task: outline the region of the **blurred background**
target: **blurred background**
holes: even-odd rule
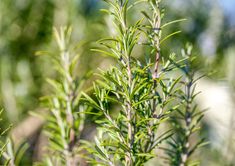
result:
[[[40,131],[43,121],[36,123],[29,113],[30,112],[41,111],[40,97],[48,94],[48,85],[44,79],[54,74],[46,57],[35,56],[35,52],[39,50],[50,50],[53,44],[52,33],[54,27],[64,26],[69,25],[73,27],[72,42],[80,44],[80,49],[81,59],[78,73],[82,75],[90,70],[96,72],[98,68],[104,68],[113,62],[111,59],[105,58],[89,50],[96,46],[96,40],[114,33],[108,17],[99,10],[106,5],[100,0],[0,0],[0,106],[5,110],[4,121],[0,122],[1,128],[9,124],[13,124],[13,134],[15,138],[29,140],[29,143],[32,148],[26,154],[22,165],[31,165],[32,160],[37,160],[38,154],[37,147],[40,135]],[[181,30],[181,33],[173,37],[163,44],[162,49],[163,54],[167,56],[171,52],[179,53],[188,41],[194,45],[194,53],[198,58],[197,66],[195,66],[199,73],[210,73],[207,77],[203,78],[198,84],[198,90],[202,91],[197,101],[202,109],[208,108],[204,121],[202,133],[211,143],[203,149],[205,155],[199,157],[202,161],[202,165],[211,166],[235,165],[235,107],[234,103],[235,99],[235,0],[163,0],[163,4],[165,9],[165,22],[177,19],[186,18],[186,21],[168,27],[164,33],[168,33]],[[140,12],[136,7],[129,18],[134,20],[138,16],[135,12]],[[23,127],[29,123],[35,123],[36,128],[32,125],[28,128]],[[26,133],[29,129],[29,134],[22,135],[22,133]],[[136,56],[141,57],[141,51]]]

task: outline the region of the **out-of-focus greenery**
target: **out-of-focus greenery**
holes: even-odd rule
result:
[[[110,19],[99,11],[105,4],[100,0],[0,0],[0,105],[6,110],[4,118],[10,122],[16,127],[28,114],[29,110],[34,110],[40,107],[39,100],[40,97],[48,94],[48,87],[44,78],[55,73],[50,70],[50,62],[43,58],[35,56],[35,51],[52,49],[56,47],[51,43],[52,31],[53,26],[57,27],[61,26],[70,25],[74,31],[72,38],[74,42],[80,41],[80,48],[81,60],[79,66],[78,73],[83,74],[90,70],[96,71],[97,67],[106,68],[113,61],[106,59],[105,60],[98,54],[89,50],[97,46],[95,41],[114,32],[110,23]],[[165,0],[166,20],[170,20],[185,18],[188,20],[169,27],[165,32],[183,31],[177,35],[177,38],[173,37],[165,42],[166,45],[171,45],[171,49],[163,45],[162,50],[164,56],[168,56],[173,49],[177,54],[187,41],[193,44],[200,61],[195,67],[203,71],[214,73],[210,76],[213,80],[222,80],[232,87],[233,91],[231,92],[234,96],[235,79],[234,70],[235,55],[234,57],[235,43],[235,30],[234,25],[230,21],[231,17],[225,14],[225,11],[218,0],[181,0],[175,1],[169,0]],[[208,156],[203,156],[204,163],[208,163],[211,165],[221,165],[216,159],[220,158],[221,152],[214,152],[207,148]],[[130,17],[134,20],[139,17],[133,13]],[[106,23],[110,27],[108,31],[104,26]],[[0,122],[0,126],[7,126],[6,123]],[[208,135],[208,131],[204,130],[205,135]],[[141,54],[141,49],[137,56]]]
[[[44,43],[49,41],[50,39],[51,28],[53,24],[53,16],[54,4],[50,1],[46,0],[38,1],[4,0],[0,2],[1,13],[0,16],[1,21],[0,36],[0,51],[1,59],[0,57],[1,69],[1,104],[6,108],[8,117],[11,122],[17,122],[24,117],[27,111],[34,108],[38,102],[38,98],[41,94],[41,87],[42,85],[40,64],[38,64],[36,59],[34,56],[34,52]]]

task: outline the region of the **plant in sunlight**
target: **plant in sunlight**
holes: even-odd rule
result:
[[[98,75],[102,78],[96,81],[94,88],[96,101],[84,93],[85,99],[89,105],[103,113],[105,119],[97,121],[99,125],[98,132],[94,145],[88,143],[88,151],[93,155],[88,161],[95,165],[118,165],[135,166],[142,165],[157,155],[153,151],[164,141],[168,140],[174,133],[171,129],[166,127],[162,130],[158,129],[168,120],[170,116],[180,105],[174,101],[180,91],[179,86],[182,77],[175,75],[170,76],[171,73],[178,68],[175,66],[182,66],[185,59],[177,60],[175,55],[173,54],[168,57],[161,55],[160,44],[179,32],[175,32],[165,37],[161,38],[163,28],[169,25],[183,20],[177,20],[161,25],[163,14],[160,1],[156,0],[144,0],[133,2],[126,0],[104,0],[110,5],[110,10],[102,10],[113,16],[113,23],[118,35],[103,39],[98,42],[102,47],[93,50],[112,57],[115,59],[116,65],[111,67],[108,71],[101,71]],[[148,10],[142,11],[143,17],[138,20],[132,25],[128,20],[128,12],[139,3],[144,3],[148,6]],[[135,49],[140,43],[150,51],[145,53],[150,56],[146,56],[147,61],[143,63],[134,56]],[[117,111],[111,108],[109,103],[113,103],[118,106]],[[145,34],[145,42],[141,42],[143,36]]]
[[[50,84],[53,89],[53,93],[50,95],[43,98],[46,99],[48,107],[52,115],[48,117],[48,123],[45,130],[48,135],[50,142],[48,156],[46,161],[48,165],[60,165],[73,166],[78,164],[78,158],[79,148],[81,133],[84,127],[85,114],[83,113],[86,111],[87,107],[81,104],[80,103],[81,89],[83,85],[84,81],[84,77],[78,78],[75,71],[78,63],[79,55],[76,51],[76,47],[73,47],[70,40],[71,38],[71,28],[60,28],[59,31],[54,30],[54,36],[56,40],[57,44],[57,51],[53,53],[47,52],[39,52],[36,54],[48,54],[52,62],[57,75],[57,79],[47,79],[48,83]]]

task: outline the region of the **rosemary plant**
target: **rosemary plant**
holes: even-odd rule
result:
[[[190,158],[197,149],[203,145],[207,144],[204,139],[198,138],[199,136],[196,137],[196,143],[193,143],[193,137],[200,129],[200,123],[204,115],[203,111],[199,111],[196,103],[194,102],[195,98],[199,93],[195,92],[197,80],[201,78],[201,77],[196,78],[195,73],[192,67],[195,57],[191,56],[192,46],[188,44],[186,50],[182,49],[182,56],[186,58],[184,67],[180,67],[184,75],[184,81],[182,81],[183,86],[182,90],[178,94],[180,105],[177,109],[176,113],[171,117],[171,122],[173,126],[175,133],[171,140],[168,144],[170,148],[164,150],[168,154],[168,158],[170,165],[179,166],[195,165],[199,165],[199,162],[190,160]]]
[[[127,0],[105,0],[110,6],[110,10],[103,10],[115,18],[113,22],[117,31],[117,35],[112,37],[100,40],[99,42],[104,48],[95,49],[93,50],[112,57],[115,59],[116,65],[111,67],[109,71],[102,71],[98,74],[101,78],[94,86],[96,101],[84,93],[84,95],[89,105],[104,113],[105,119],[96,122],[101,125],[98,130],[98,135],[95,139],[95,147],[89,146],[88,151],[95,155],[88,161],[95,165],[118,165],[135,166],[142,165],[155,156],[154,151],[157,146],[163,141],[169,138],[172,134],[171,130],[159,131],[159,126],[168,119],[169,115],[179,105],[170,105],[178,92],[177,85],[182,77],[170,78],[167,74],[175,68],[173,63],[180,64],[175,59],[173,54],[166,60],[160,56],[160,43],[172,35],[166,37],[161,40],[161,32],[164,25],[161,27],[161,17],[160,1],[154,0],[139,1],[131,3]],[[141,62],[134,57],[134,52],[135,48],[140,42],[140,35],[145,33],[146,39],[147,47],[151,49],[150,55],[155,57],[153,62],[149,59],[145,64]],[[142,12],[150,25],[144,22],[144,18],[142,18],[135,23],[130,25],[127,18],[129,11],[140,2],[146,3],[150,10]],[[110,107],[110,103],[118,105],[118,111],[115,115],[115,111]],[[160,58],[164,60],[160,63]],[[166,26],[172,23],[167,23]]]
[[[54,91],[53,94],[47,97],[46,98],[48,102],[48,108],[50,109],[52,116],[48,118],[48,124],[46,128],[46,133],[48,134],[50,141],[50,145],[47,163],[49,165],[60,165],[73,166],[78,164],[78,153],[81,133],[83,129],[84,125],[85,114],[84,114],[86,107],[80,104],[81,89],[83,85],[84,81],[84,77],[78,78],[75,74],[75,70],[78,64],[79,54],[77,54],[74,46],[73,48],[70,41],[71,35],[71,28],[60,28],[59,31],[54,30],[54,36],[57,42],[58,50],[56,54],[48,53],[49,54],[55,68],[58,78],[56,79],[48,79],[49,84],[53,87]],[[43,53],[42,51],[37,54]]]

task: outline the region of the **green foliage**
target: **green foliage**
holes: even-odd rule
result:
[[[48,107],[52,115],[48,117],[48,123],[46,128],[46,132],[50,140],[50,144],[47,161],[46,161],[48,165],[68,165],[66,166],[76,165],[77,160],[76,160],[79,150],[80,138],[84,125],[86,106],[80,104],[81,89],[83,85],[84,81],[83,77],[78,78],[75,72],[78,62],[79,56],[76,52],[76,47],[72,47],[72,45],[70,41],[71,37],[71,28],[60,28],[59,31],[54,30],[54,36],[56,40],[57,44],[57,49],[56,53],[38,52],[37,55],[48,54],[52,62],[57,75],[57,79],[47,79],[53,90],[52,95],[44,97],[48,102]]]
[[[28,147],[28,146],[26,143],[21,145],[20,147],[15,147],[12,140],[10,138],[6,137],[8,132],[12,126],[10,125],[9,127],[3,130],[0,127],[0,165],[8,166],[18,166],[22,160],[22,158],[24,154]],[[0,113],[0,121],[2,121],[1,116],[3,112],[3,110],[1,110]]]
[[[2,128],[0,128],[0,146],[1,144],[0,151],[0,158],[1,158],[3,151],[4,153],[5,147],[6,146],[5,143],[2,142],[2,137],[6,132],[8,130],[2,130]],[[0,110],[0,121],[2,121],[1,117],[3,112],[3,110]]]
[[[3,161],[5,162],[3,162],[5,166],[19,166],[23,163],[21,163],[24,158],[22,157],[24,156],[26,151],[28,148],[28,144],[26,143],[21,144],[19,147],[16,147],[13,142],[10,138],[7,138],[5,146],[5,151],[3,153]]]
[[[160,148],[166,153],[169,165],[196,165],[194,153],[199,147],[205,144],[199,134],[203,113],[198,108],[194,101],[197,95],[195,89],[197,80],[194,68],[202,68],[204,64],[209,64],[203,70],[210,68],[217,69],[223,68],[221,64],[227,67],[225,52],[229,52],[227,48],[233,46],[231,31],[227,30],[229,25],[219,8],[218,2],[209,2],[201,0],[184,2],[153,0],[103,0],[109,4],[109,9],[104,11],[110,16],[110,20],[106,19],[109,27],[103,28],[101,17],[96,12],[102,2],[93,0],[64,1],[58,0],[1,0],[0,5],[0,57],[0,84],[1,90],[0,101],[6,110],[7,120],[20,125],[22,118],[26,117],[28,111],[38,106],[37,97],[49,93],[41,76],[51,69],[56,75],[46,81],[52,86],[49,90],[50,95],[44,98],[50,111],[45,129],[51,143],[46,153],[47,157],[42,165],[77,165],[81,149],[80,142],[81,133],[84,127],[85,113],[100,115],[104,118],[96,121],[98,125],[98,132],[94,145],[84,141],[90,154],[88,161],[94,165],[142,165],[151,159],[163,154],[155,149]],[[26,145],[17,148],[11,140],[6,138],[8,128],[0,133],[0,156],[7,165],[28,165],[20,159],[28,161],[33,159],[25,155]],[[62,28],[54,33],[57,44],[57,49],[49,52],[38,52],[38,54],[48,54],[51,61],[51,66],[45,61],[40,61],[32,56],[35,50],[49,43],[53,26],[62,25],[78,25],[72,39],[83,38],[82,47],[79,51],[86,55],[81,58],[77,54],[77,49],[70,40],[71,28]],[[101,79],[94,81],[94,96],[82,93],[84,78],[77,74],[86,72],[90,68],[96,69],[97,64],[103,67],[108,62],[94,55],[96,52],[114,59],[114,65],[107,71],[102,69],[98,75]],[[191,55],[191,50],[189,46],[183,53],[184,57],[179,58],[177,54],[168,54],[172,49],[179,48],[185,40],[193,42],[197,52],[201,52],[212,56],[202,57],[200,65],[193,65],[194,59]],[[218,162],[214,158],[221,158],[223,152],[211,153],[213,164],[211,164],[210,157],[201,155],[208,165],[225,164],[225,158],[233,158],[232,155],[226,155],[222,161]],[[93,49],[94,53],[89,52],[92,42],[107,32],[115,32],[113,36],[98,41],[101,47]],[[82,94],[87,104],[95,109],[96,113],[87,111],[88,107],[79,101]],[[32,150],[41,141],[36,134],[29,140],[33,142]],[[166,22],[167,18],[180,18],[189,17],[187,24],[178,24],[186,19],[180,19]],[[178,26],[183,26],[184,31],[180,36],[180,40],[175,40],[175,36],[180,33]],[[225,77],[227,70],[218,70],[220,74],[216,74],[217,78]],[[169,12],[165,18],[162,1]],[[36,147],[37,151],[32,156],[41,152],[45,147]],[[205,45],[209,44],[214,47],[207,49]],[[159,164],[162,159],[158,159],[154,165]],[[232,150],[230,139],[227,143]],[[113,27],[109,22],[113,18]],[[210,7],[215,8],[209,13]],[[1,122],[0,126],[6,126]],[[167,143],[167,147],[162,143]]]
[[[97,81],[94,85],[96,100],[94,100],[85,94],[84,95],[88,104],[94,108],[103,112],[105,119],[97,121],[100,126],[98,130],[98,135],[95,139],[95,144],[92,149],[92,145],[88,145],[88,151],[93,154],[95,158],[92,157],[89,162],[95,165],[123,165],[130,166],[142,165],[151,159],[155,157],[154,150],[164,141],[171,137],[174,132],[166,128],[161,133],[158,128],[167,121],[173,111],[178,110],[179,104],[173,102],[181,92],[178,85],[182,77],[174,77],[169,75],[174,69],[181,68],[185,59],[177,60],[174,54],[170,55],[167,59],[161,56],[160,44],[168,38],[177,33],[169,34],[161,40],[161,34],[162,30],[161,21],[163,14],[160,5],[160,1],[143,1],[148,5],[150,10],[142,12],[149,24],[144,23],[144,18],[142,18],[132,25],[130,25],[127,19],[129,10],[133,5],[129,5],[128,0],[122,1],[106,1],[110,6],[111,10],[103,10],[113,16],[113,22],[117,32],[116,36],[100,40],[99,42],[104,48],[93,50],[115,58],[116,65],[111,67],[108,71],[102,71],[99,75],[102,79]],[[155,57],[153,62],[150,60],[145,64],[134,58],[134,49],[139,45],[140,37],[143,33],[146,37],[145,38],[148,48],[151,50],[150,55]],[[110,103],[115,103],[118,107],[118,112],[112,115],[114,110],[110,107]],[[165,23],[165,26],[177,22],[182,20]]]
[[[50,0],[43,0],[39,1],[35,0],[18,1],[12,0],[1,0],[0,5],[0,12],[1,10],[0,18],[1,22],[0,29],[0,93],[0,100],[1,106],[3,106],[6,112],[7,119],[12,123],[19,123],[27,114],[28,110],[31,110],[37,106],[37,101],[39,96],[42,96],[41,91],[43,84],[42,79],[38,76],[42,75],[42,66],[33,55],[34,55],[35,50],[39,49],[42,45],[49,41],[53,23],[54,3]]]
[[[204,115],[202,111],[199,111],[196,103],[194,102],[195,98],[199,93],[195,91],[196,87],[196,81],[202,77],[195,78],[195,72],[192,67],[195,57],[191,54],[192,49],[192,45],[187,45],[186,50],[182,50],[182,56],[188,58],[184,62],[186,66],[180,67],[180,68],[184,75],[184,80],[181,81],[182,85],[182,89],[178,95],[178,99],[181,106],[177,108],[176,113],[172,115],[170,120],[172,125],[175,132],[174,137],[168,142],[169,148],[165,149],[165,151],[168,156],[168,160],[171,165],[179,166],[194,165],[199,165],[199,162],[197,161],[190,160],[190,158],[198,148],[206,144],[203,139],[196,137],[196,141],[193,142],[193,135],[195,138],[195,134],[200,130],[200,123]]]

